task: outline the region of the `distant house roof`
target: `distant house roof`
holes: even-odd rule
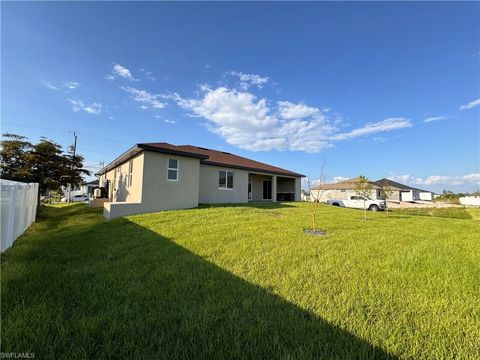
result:
[[[413,190],[417,190],[423,192],[430,192],[425,190],[424,190],[407,185],[396,182],[386,178],[382,178],[382,179],[376,181],[377,184],[383,188],[383,187],[387,186],[391,188],[391,190],[398,191],[399,191],[406,190],[404,191]]]
[[[99,180],[98,179],[88,182],[86,182],[82,185],[86,185],[97,186],[99,185]]]
[[[98,172],[97,175],[100,175],[126,161],[135,155],[142,151],[151,151],[175,155],[198,158],[202,164],[214,165],[241,169],[253,171],[264,172],[288,176],[303,177],[304,175],[281,168],[246,158],[226,152],[219,151],[206,148],[189,145],[174,145],[167,143],[162,142],[158,143],[145,143],[137,144]]]
[[[319,186],[314,187],[313,189],[318,190],[355,190],[359,181],[359,177],[355,178],[354,178],[339,182],[335,183],[324,184]],[[372,187],[372,189],[379,189],[381,188],[377,183],[372,181],[368,181],[368,182]]]

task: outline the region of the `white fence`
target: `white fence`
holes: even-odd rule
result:
[[[1,195],[0,199],[1,205],[1,243],[0,252],[3,252],[7,248],[11,247],[16,238],[22,234],[35,220],[37,203],[38,187],[38,183],[23,183],[0,179],[1,189]]]
[[[460,197],[459,200],[462,205],[469,206],[480,206],[480,197],[474,196],[468,196],[464,197]]]

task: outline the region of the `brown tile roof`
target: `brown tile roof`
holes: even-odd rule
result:
[[[324,185],[314,187],[313,189],[330,190],[355,190],[356,187],[359,180],[359,178],[358,177],[336,183],[326,184],[322,184]],[[376,183],[372,181],[367,182],[372,186],[372,189],[380,189],[381,187]]]
[[[143,143],[135,145],[138,150],[155,151],[170,154],[199,158],[202,164],[216,165],[221,166],[248,170],[252,171],[272,173],[275,174],[299,177],[303,177],[304,175],[281,168],[249,159],[229,153],[190,145],[173,145],[168,143],[160,142],[158,143]],[[103,169],[97,174],[101,174],[110,169],[115,162],[115,167],[120,162],[125,162],[129,156],[125,153]],[[128,150],[133,154],[135,152]]]

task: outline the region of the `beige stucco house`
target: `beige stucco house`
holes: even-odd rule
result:
[[[384,178],[383,179],[368,182],[371,188],[371,193],[369,197],[374,200],[379,199],[384,199],[383,189],[388,187],[392,191],[389,201],[402,202],[412,202],[420,200],[433,200],[433,193],[428,191],[415,188]],[[337,199],[346,200],[351,196],[356,195],[356,190],[359,178],[353,178],[344,181],[317,186],[310,190],[313,196],[309,197],[311,201],[315,201],[326,202],[331,199]]]
[[[301,174],[225,152],[188,145],[177,146],[166,143],[145,143],[135,145],[98,172],[105,199],[104,204],[104,216],[109,219],[127,215],[175,209],[195,208],[200,203],[210,204],[215,203],[246,203],[250,201],[300,201],[301,193]]]
[[[356,195],[356,190],[359,178],[353,178],[347,180],[335,183],[324,184],[316,186],[309,190],[311,194],[310,199],[312,201],[326,202],[331,199],[335,199],[346,200],[350,198],[350,196]],[[369,197],[372,199],[382,199],[381,187],[376,183],[372,181],[368,181],[371,188],[371,193]]]

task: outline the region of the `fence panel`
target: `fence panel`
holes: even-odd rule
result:
[[[0,252],[3,252],[7,248],[11,247],[16,238],[22,234],[35,220],[38,195],[38,183],[23,183],[0,179],[1,188],[0,199],[1,205],[0,209],[1,225],[1,241]]]

